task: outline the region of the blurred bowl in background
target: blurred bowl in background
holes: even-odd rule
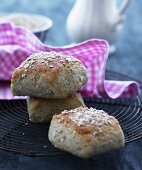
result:
[[[52,20],[48,17],[41,15],[36,14],[20,13],[1,13],[0,16],[0,23],[7,22],[11,22],[15,24],[15,25],[22,26],[30,30],[43,42],[46,38],[47,32],[49,31],[53,24]]]

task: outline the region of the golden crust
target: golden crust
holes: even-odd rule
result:
[[[45,75],[44,77],[48,82],[52,84],[56,81],[59,74],[63,69],[64,68],[70,68],[74,65],[82,65],[81,61],[71,56],[66,55],[62,54],[58,54],[58,53],[51,51],[53,52],[44,52],[36,53],[32,55],[28,58],[16,69],[15,70],[13,74],[12,80],[17,78],[27,76],[25,75],[39,73]]]
[[[69,152],[77,156],[84,158],[88,158],[94,155],[110,151],[110,150],[117,149],[123,146],[124,144],[124,135],[122,130],[117,120],[113,117],[108,115],[103,111],[96,110],[92,108],[91,109],[85,108],[79,107],[81,108],[77,108],[70,111],[65,111],[63,112],[59,115],[55,115],[52,119],[50,126],[48,135],[51,142],[54,146],[62,150],[68,151]]]
[[[94,133],[96,135],[102,135],[109,132],[109,131],[113,129],[117,129],[119,127],[119,123],[115,117],[111,116],[109,116],[106,112],[106,115],[105,115],[108,120],[104,122],[102,122],[98,127],[98,123],[93,122],[95,123],[91,124],[90,122],[88,125],[83,124],[79,125],[70,118],[72,116],[79,111],[80,113],[80,111],[84,111],[85,109],[90,110],[87,108],[80,107],[73,110],[68,111],[64,111],[60,114],[59,115],[55,115],[53,119],[55,119],[57,121],[62,122],[63,120],[64,124],[66,122],[68,126],[73,128],[74,130],[80,134],[90,134],[88,133],[92,134]],[[96,114],[100,114],[99,117],[101,114],[102,110],[97,110],[98,113]],[[98,117],[97,116],[95,117],[94,118],[94,119]],[[75,110],[75,112],[73,111]],[[95,110],[96,112],[96,109]],[[100,118],[101,120],[101,117]]]
[[[11,83],[12,91],[14,95],[22,95],[38,97],[49,98],[59,98],[66,97],[78,90],[82,87],[82,85],[86,83],[87,79],[87,73],[86,69],[82,63],[77,59],[71,56],[66,55],[54,52],[39,52],[41,53],[36,53],[32,55],[23,62],[22,62],[20,66],[14,70],[12,77]],[[40,91],[42,91],[41,95],[39,90]],[[45,91],[45,94],[42,93]],[[28,84],[27,86],[25,85]],[[36,87],[39,86],[38,88]]]
[[[70,110],[80,106],[85,106],[84,102],[80,94],[75,93],[68,97],[59,99],[46,99],[40,98],[28,97],[27,99],[28,109],[29,117],[32,122],[46,122],[50,121],[53,116],[53,115],[61,113],[64,109]]]

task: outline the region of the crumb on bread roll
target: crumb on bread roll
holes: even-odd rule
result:
[[[64,98],[79,90],[87,81],[87,71],[85,67],[82,63],[82,62],[77,59],[74,57],[67,55],[55,52],[51,51],[53,52],[45,52],[35,53],[31,55],[31,56],[21,63],[21,64],[18,68],[17,67],[13,73],[11,83],[11,87],[13,95],[18,96],[29,96],[45,98]]]
[[[40,98],[28,97],[27,100],[27,104],[29,116],[30,121],[37,123],[47,122],[51,120],[53,116],[53,115],[61,113],[64,110],[70,110],[81,106],[85,107],[84,101],[83,100],[80,94],[76,93],[73,94],[65,98],[59,99],[46,99]]]
[[[102,110],[97,110],[93,108],[86,108],[81,107],[68,111],[64,111],[60,114],[59,115],[55,115],[52,119],[48,134],[49,138],[49,139],[54,146],[62,150],[67,151],[77,156],[84,158],[88,158],[94,155],[109,151],[110,150],[119,148],[123,146],[124,144],[124,135],[119,123],[115,117],[111,116],[110,116],[105,112]]]

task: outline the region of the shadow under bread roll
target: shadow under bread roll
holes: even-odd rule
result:
[[[80,106],[85,106],[84,102],[80,94],[76,93],[74,93],[68,97],[60,99],[45,99],[41,98],[29,97],[27,99],[27,105],[29,116],[30,121],[39,123],[43,122],[47,122],[50,121],[53,116],[53,115],[61,113],[64,110],[70,110],[76,108]]]

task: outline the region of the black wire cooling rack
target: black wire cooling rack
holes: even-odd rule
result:
[[[39,124],[33,123],[28,121],[28,115],[26,105],[26,100],[1,100],[0,103],[0,148],[5,150],[22,153],[26,155],[35,155],[33,156],[42,155],[49,155],[64,154],[64,152],[58,150],[49,142],[48,137],[48,132],[49,124]],[[86,98],[84,99],[87,106],[105,110],[108,114],[115,116],[119,121],[122,128],[124,132],[125,138],[126,143],[127,143],[142,137],[142,96],[140,95],[136,97],[129,99],[110,99]],[[131,78],[111,71],[107,71],[106,78],[110,80],[135,80]],[[138,81],[140,86],[142,90],[142,82]]]

